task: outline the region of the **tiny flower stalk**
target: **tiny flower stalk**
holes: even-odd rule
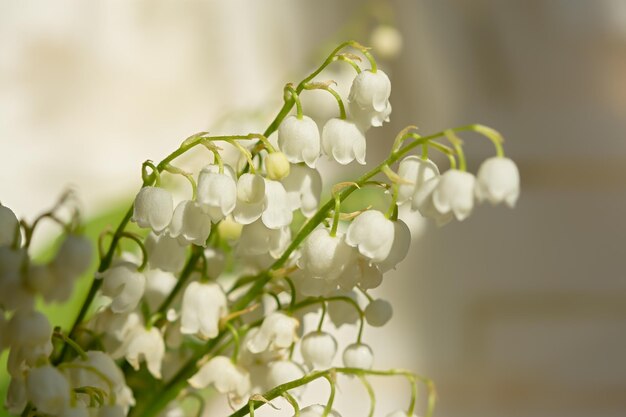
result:
[[[359,375],[359,378],[361,382],[366,390],[370,399],[370,410],[368,414],[368,417],[373,417],[375,412],[376,404],[376,398],[374,390],[370,383],[365,375]],[[408,414],[411,415],[411,413]]]
[[[292,100],[295,102],[296,108],[296,112],[297,118],[301,120],[303,117],[303,112],[302,107],[299,96],[299,92],[294,88],[293,84],[289,83],[284,87],[285,95],[285,101]],[[306,85],[303,87],[306,88]]]
[[[304,87],[305,90],[314,90],[318,89],[326,91],[330,93],[334,97],[337,102],[339,109],[340,119],[345,120],[346,118],[346,113],[345,106],[343,100],[337,91],[329,86],[334,82],[330,81],[328,82],[323,82],[307,83]]]

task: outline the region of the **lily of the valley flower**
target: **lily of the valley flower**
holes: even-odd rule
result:
[[[140,361],[143,357],[147,365],[148,371],[157,379],[161,379],[161,368],[163,359],[165,352],[165,344],[161,333],[158,328],[154,327],[147,329],[141,326],[134,330],[129,337],[129,339],[123,348],[125,358],[136,371],[140,366]]]
[[[448,213],[453,213],[457,220],[461,221],[467,218],[471,214],[474,204],[474,197],[475,177],[470,173],[453,169],[451,169],[442,174],[438,183],[432,194],[432,203],[435,209],[444,216]]]
[[[367,258],[359,254],[356,254],[355,259],[344,271],[338,280],[340,288],[346,290],[350,290],[357,285],[362,289],[370,289],[377,288],[382,282],[383,275],[378,264],[373,263]],[[391,252],[387,259],[392,257]]]
[[[283,348],[290,347],[292,343],[297,339],[296,331],[299,324],[297,320],[280,312],[273,312],[265,318],[259,330],[247,343],[248,350],[253,353],[259,353],[268,349]]]
[[[439,212],[436,208],[433,202],[433,194],[440,182],[440,177],[433,177],[425,182],[421,187],[417,189],[412,201],[412,207],[417,209],[423,217],[434,219],[438,226],[442,226],[448,223],[453,219],[454,215],[451,211],[444,213]]]
[[[320,202],[320,198],[322,190],[322,179],[319,170],[300,164],[292,165],[290,174],[281,181],[287,193],[289,209],[293,211],[299,209],[307,217],[313,216],[317,210]]]
[[[182,270],[186,260],[186,247],[181,245],[178,240],[166,234],[157,235],[151,232],[147,237],[144,244],[148,255],[148,263],[151,268],[176,273]]]
[[[343,360],[344,366],[354,368],[367,369],[371,369],[373,362],[373,353],[371,349],[368,345],[361,343],[355,343],[350,345],[344,350],[343,355]]]
[[[284,187],[280,182],[266,179],[265,182],[265,209],[262,214],[261,217],[262,222],[270,229],[277,229],[288,226],[293,221],[293,213],[289,206],[287,193]]]
[[[240,255],[247,256],[255,256],[269,253],[273,258],[278,258],[283,253],[290,241],[291,237],[290,228],[284,227],[277,229],[270,229],[260,219],[252,223],[243,227],[237,250]]]
[[[22,249],[15,250],[8,246],[0,247],[0,305],[9,310],[14,310],[18,308],[28,308],[33,306],[34,302],[34,292],[27,285],[27,283],[23,276],[23,266],[27,257],[26,250]]]
[[[232,170],[229,166],[224,166],[224,173],[220,173],[218,165],[208,165],[200,171],[197,187],[197,201],[204,212],[208,214],[213,222],[217,223],[234,210],[237,199],[237,187]]]
[[[25,366],[34,366],[41,357],[47,357],[52,353],[53,347],[51,340],[52,334],[52,328],[46,316],[38,311],[27,309],[19,309],[14,314],[6,326],[6,337],[11,347],[7,366],[10,374],[13,376],[19,377]]]
[[[298,262],[298,266],[306,271],[311,277],[320,279],[331,280],[336,280],[353,261],[354,249],[345,242],[344,236],[331,236],[328,230],[324,228],[318,228],[309,235],[302,246],[301,256]]]
[[[511,159],[503,157],[493,157],[484,161],[481,165],[478,171],[475,192],[477,199],[482,202],[486,200],[493,204],[498,204],[504,202],[511,208],[514,207],[519,196],[520,190],[520,179],[518,169],[516,165]]]
[[[391,106],[389,102],[389,98],[391,91],[391,84],[389,78],[382,70],[379,69],[375,72],[368,70],[363,71],[356,76],[352,84],[348,99],[350,114],[366,128],[382,126],[382,122],[389,121],[389,116],[391,112]]]
[[[145,228],[149,228],[158,233],[164,230],[169,224],[171,220],[173,212],[173,200],[171,194],[165,189],[158,187],[147,186],[142,188],[137,195],[135,199],[132,219],[137,223],[139,227]]]
[[[266,383],[268,387],[273,387],[304,377],[304,370],[296,363],[290,360],[279,360],[270,363],[268,369],[266,378],[267,378]],[[303,387],[298,387],[289,391],[297,396],[301,392]]]
[[[122,261],[104,272],[101,276],[103,281],[101,289],[102,294],[112,299],[110,307],[111,311],[115,313],[127,313],[133,311],[139,303],[144,293],[145,287],[145,276],[137,270],[137,266],[130,262]]]
[[[266,169],[267,178],[271,180],[279,181],[288,176],[290,172],[290,164],[288,159],[286,155],[282,152],[272,152],[267,155],[264,160],[265,169]]]
[[[353,121],[336,118],[328,120],[324,127],[322,133],[322,146],[325,154],[332,158],[340,164],[345,165],[355,160],[359,163],[365,165],[366,147],[366,142],[365,135],[357,125]]]
[[[394,241],[394,233],[395,229],[394,224],[391,220],[387,219],[382,212],[375,210],[368,210],[358,215],[351,223],[346,234],[346,243],[351,246],[356,247],[361,254],[375,262],[382,262],[388,257],[392,248]]]
[[[205,246],[211,230],[211,217],[205,213],[202,209],[195,201],[185,200],[179,203],[174,211],[169,230],[170,236],[177,239],[180,245],[194,244],[200,246]]]
[[[262,176],[256,174],[244,173],[239,178],[237,184],[237,203],[233,215],[235,221],[243,225],[251,223],[260,218],[266,206],[267,202],[265,197],[266,187],[266,183]]]
[[[206,338],[213,338],[217,336],[219,332],[219,320],[227,314],[227,302],[225,294],[219,285],[214,283],[207,283],[191,282],[187,287],[183,296],[181,316],[181,334],[198,334]]]
[[[29,371],[26,377],[26,392],[28,400],[42,413],[54,415],[59,413],[69,405],[71,394],[70,385],[68,380],[63,373],[48,364],[38,368],[34,368]]]
[[[397,264],[401,262],[407,256],[411,242],[411,235],[409,227],[401,220],[399,219],[393,222],[394,231],[393,238],[393,243],[388,255],[385,259],[377,264],[381,272],[384,273],[392,269],[395,269]]]
[[[294,163],[304,162],[310,167],[314,167],[320,153],[320,137],[319,130],[316,123],[308,116],[297,117],[292,115],[284,119],[278,129],[278,145],[280,149],[286,156],[289,162]]]
[[[301,350],[302,356],[306,364],[312,369],[325,369],[330,367],[337,351],[337,343],[335,339],[331,334],[325,332],[317,331],[306,334],[301,342]]]
[[[398,176],[408,182],[399,184],[398,189],[398,197],[397,201],[398,205],[413,201],[415,195],[425,182],[432,178],[439,176],[439,170],[436,164],[430,160],[415,156],[408,156],[401,161],[398,168]],[[414,211],[418,207],[413,207]]]
[[[144,272],[146,282],[145,286],[144,297],[151,311],[156,311],[158,308],[171,292],[178,281],[174,274],[170,272],[159,270],[161,269],[151,269]]]
[[[189,383],[193,388],[200,389],[206,388],[210,385],[214,385],[217,391],[224,394],[233,394],[242,399],[250,390],[251,386],[249,373],[243,368],[235,365],[230,358],[223,356],[216,356],[211,359],[201,367],[199,371],[188,380]]]

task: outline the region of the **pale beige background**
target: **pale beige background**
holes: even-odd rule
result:
[[[516,211],[482,206],[469,220],[442,228],[429,227],[415,244],[409,257],[377,293],[395,301],[395,317],[386,329],[366,333],[376,349],[378,367],[403,366],[428,375],[437,382],[440,394],[438,417],[616,417],[626,415],[626,279],[625,275],[626,199],[626,5],[625,1],[451,0],[373,2],[351,1],[163,1],[0,1],[0,200],[29,218],[52,201],[68,183],[76,187],[88,214],[95,215],[131,195],[138,185],[140,161],[160,158],[192,132],[217,126],[228,113],[246,111],[246,121],[228,125],[244,132],[270,117],[279,103],[282,83],[299,79],[334,43],[349,37],[368,43],[368,33],[378,21],[394,23],[403,34],[404,48],[399,58],[382,63],[392,78],[392,123],[369,136],[369,161],[381,158],[395,132],[408,124],[418,124],[424,133],[476,121],[494,126],[506,135],[508,153],[521,165],[523,193]],[[378,385],[381,410],[405,406],[406,388],[400,381]],[[364,415],[366,397],[357,386],[343,390],[344,416]],[[469,148],[472,169],[492,150],[484,143]]]

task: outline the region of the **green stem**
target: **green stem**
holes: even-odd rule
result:
[[[323,412],[322,417],[327,417],[332,409],[332,408],[334,401],[336,390],[334,378],[334,374],[331,374],[333,373],[325,375],[330,387],[330,392],[328,400]]]
[[[285,87],[285,92],[289,94],[292,97],[288,98],[287,94],[285,95],[286,99],[284,100],[287,102],[291,100],[295,101],[296,108],[296,112],[297,118],[301,120],[303,118],[303,114],[301,102],[299,96],[299,94],[291,84],[287,84]]]
[[[364,386],[370,398],[371,403],[370,410],[368,417],[373,417],[374,415],[376,403],[375,393],[371,385],[367,379],[364,375],[359,375],[359,378]],[[411,417],[413,413],[409,413],[408,416]]]

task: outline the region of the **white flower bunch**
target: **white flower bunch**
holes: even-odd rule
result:
[[[399,133],[387,158],[361,178],[329,187],[315,163],[323,154],[341,166],[353,163],[365,164],[367,131],[389,120],[391,83],[367,49],[352,41],[340,45],[309,78],[285,87],[285,104],[264,133],[213,137],[203,132],[190,137],[157,165],[147,160],[142,167],[143,184],[132,206],[114,232],[103,232],[98,243],[100,259],[90,290],[70,329],[55,327],[35,308],[37,296],[47,303],[68,301],[75,281],[89,269],[92,245],[81,233],[80,218],[61,219],[58,214],[66,199],[32,223],[18,220],[11,210],[0,204],[0,350],[9,349],[8,369],[11,379],[6,405],[11,413],[32,416],[131,416],[184,415],[181,403],[189,395],[202,400],[203,388],[212,387],[238,408],[231,416],[243,416],[282,395],[301,416],[341,416],[333,407],[337,373],[359,377],[371,394],[367,376],[403,376],[416,390],[416,381],[426,382],[429,395],[434,395],[429,380],[401,370],[375,370],[375,353],[364,340],[367,326],[382,327],[392,318],[393,304],[370,293],[384,283],[384,276],[406,257],[411,243],[410,229],[398,217],[398,205],[406,204],[440,224],[468,218],[476,200],[513,207],[519,195],[519,175],[515,164],[504,156],[500,134],[484,126],[472,125],[420,137],[409,128]],[[29,248],[36,225],[46,217],[64,226],[64,238],[54,258],[44,265],[30,259]],[[483,163],[476,177],[467,171],[463,148],[457,132],[476,131],[494,142],[497,154]],[[299,96],[313,89],[325,90],[337,100],[338,116],[324,121],[322,129],[306,113]],[[335,61],[351,64],[356,73],[347,98],[315,77]],[[386,212],[364,206],[356,212],[342,211],[344,201],[359,189],[372,186],[389,196]],[[330,383],[331,395],[326,403],[299,408],[302,390],[309,382],[323,377]],[[189,173],[174,164],[178,157],[202,145],[214,155],[199,172]],[[161,175],[182,175],[190,182],[192,195],[177,202],[161,180]],[[240,151],[241,160],[234,164],[225,163],[216,142],[228,142]],[[343,326],[355,327],[356,336],[347,346],[340,346],[334,329]],[[445,172],[429,158],[429,151],[442,152],[451,161]],[[389,415],[414,416],[415,401],[413,397],[408,408]],[[304,316],[316,317],[318,326],[310,328],[304,325]],[[120,249],[122,239],[131,242],[138,250]],[[362,69],[356,52],[365,57],[370,65]],[[277,131],[277,147],[266,138]],[[140,233],[127,228],[134,221]],[[324,184],[331,193],[323,200]],[[95,299],[99,308],[89,311]]]

